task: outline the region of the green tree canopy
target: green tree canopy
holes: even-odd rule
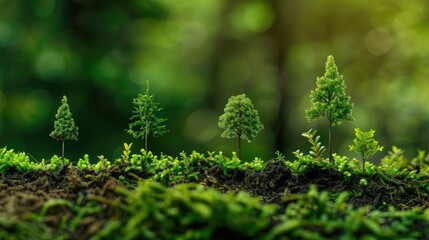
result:
[[[62,152],[63,166],[64,164],[64,140],[73,140],[77,141],[78,133],[78,128],[75,124],[70,108],[67,102],[67,97],[63,95],[62,102],[55,116],[56,120],[54,122],[54,129],[49,136],[59,141],[62,141]]]
[[[222,115],[219,118],[219,127],[226,130],[222,133],[221,137],[226,138],[238,138],[238,156],[241,160],[241,138],[249,142],[261,131],[264,127],[260,121],[258,113],[255,109],[251,101],[244,93],[240,95],[230,97]]]
[[[319,117],[326,117],[329,122],[329,158],[332,163],[332,127],[341,124],[343,120],[353,121],[352,114],[353,104],[350,103],[350,96],[346,95],[345,88],[346,88],[343,77],[339,72],[332,55],[327,58],[325,73],[324,76],[316,78],[316,89],[311,91],[310,98],[312,105],[310,109],[306,111],[306,117],[310,122]]]
[[[154,95],[149,93],[149,81],[146,84],[146,94],[140,94],[135,98],[133,100],[134,110],[132,111],[133,115],[130,119],[135,121],[131,123],[130,122],[129,127],[126,131],[136,139],[142,138],[145,142],[145,150],[148,151],[148,137],[152,132],[152,136],[155,137],[161,136],[168,132],[166,125],[164,123],[167,119],[158,117],[159,113],[162,109],[159,104],[154,102]]]

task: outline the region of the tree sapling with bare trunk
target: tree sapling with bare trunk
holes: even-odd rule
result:
[[[219,127],[226,130],[222,133],[221,137],[226,138],[232,138],[236,137],[238,140],[238,158],[241,159],[241,140],[243,139],[249,142],[261,131],[264,127],[260,121],[258,113],[255,109],[251,101],[244,93],[240,95],[230,97],[226,106],[224,110],[224,114],[219,117]]]
[[[54,122],[54,129],[49,136],[59,141],[62,141],[62,164],[64,167],[64,144],[65,140],[73,140],[77,141],[78,133],[78,127],[76,126],[70,110],[70,108],[67,102],[67,97],[63,95],[62,103],[59,108],[55,116],[56,120]]]
[[[332,127],[341,124],[343,120],[351,121],[353,120],[352,115],[353,105],[350,101],[350,96],[346,95],[345,89],[346,89],[344,82],[343,76],[339,74],[339,72],[332,55],[327,58],[325,75],[316,79],[316,89],[311,91],[310,96],[312,107],[308,110],[306,110],[306,117],[310,122],[319,117],[326,117],[329,122],[329,157],[330,163],[333,163],[332,154]]]
[[[146,94],[140,94],[135,98],[133,100],[134,110],[132,111],[133,115],[130,119],[135,121],[129,124],[129,129],[126,129],[127,132],[135,138],[138,139],[140,138],[144,140],[145,151],[148,151],[148,138],[151,133],[153,137],[163,136],[168,131],[166,125],[164,124],[167,119],[159,117],[159,113],[162,109],[159,104],[154,102],[154,95],[149,93],[149,82],[146,83]]]

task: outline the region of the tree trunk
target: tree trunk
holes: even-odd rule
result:
[[[335,164],[333,163],[332,152],[332,123],[330,120],[329,125],[329,161],[331,164]]]
[[[63,168],[65,164],[64,157],[64,152],[65,146],[64,142],[66,141],[62,140],[62,164]]]
[[[365,157],[362,156],[363,166],[363,173],[365,173],[365,163],[366,161]]]
[[[241,136],[238,136],[238,157],[241,161]]]
[[[148,152],[148,138],[147,140],[148,136],[148,121],[146,117],[146,121],[145,136],[145,151]]]
[[[148,140],[147,142],[148,135],[146,131],[145,133],[145,151],[148,152],[148,148],[147,150],[148,146],[147,147],[148,144]]]

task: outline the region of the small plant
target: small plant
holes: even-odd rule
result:
[[[126,162],[129,160],[129,159],[131,151],[131,148],[133,143],[127,144],[128,143],[124,143],[124,148],[122,157],[125,163]]]
[[[277,161],[278,160],[285,161],[285,157],[281,152],[277,150],[275,153]]]
[[[128,144],[126,143],[123,144],[124,148],[123,153],[120,158],[115,160],[115,163],[122,165],[120,166],[124,166],[128,163],[131,156],[131,148],[133,143]]]
[[[79,159],[77,164],[77,168],[81,171],[85,170],[86,169],[91,169],[91,165],[89,159],[89,155],[87,154],[85,154],[84,157]]]
[[[69,160],[66,158],[60,158],[59,156],[55,155],[50,158],[52,159],[49,159],[49,163],[46,165],[47,169],[51,169],[49,170],[54,171],[61,170],[61,166],[62,168],[65,164],[69,164]]]
[[[238,158],[241,159],[241,141],[242,139],[246,140],[250,143],[253,139],[264,127],[260,121],[258,113],[255,109],[251,101],[244,93],[240,95],[230,97],[222,115],[219,118],[219,122],[218,124],[221,129],[225,129],[221,136],[224,138],[232,138],[236,137],[238,140]]]
[[[141,138],[144,139],[145,145],[145,150],[148,151],[148,137],[150,133],[154,137],[163,136],[168,131],[164,122],[168,119],[160,118],[157,114],[163,109],[158,106],[160,104],[154,102],[154,95],[149,94],[149,81],[146,84],[146,94],[139,94],[137,98],[133,99],[134,110],[132,111],[133,115],[130,119],[135,121],[131,123],[130,122],[129,127],[126,131],[135,138],[137,139]]]
[[[371,129],[370,131],[366,132],[362,132],[359,128],[355,128],[355,133],[356,137],[353,141],[353,145],[349,146],[350,151],[354,151],[360,154],[361,154],[362,158],[363,168],[363,172],[365,172],[365,161],[367,160],[368,156],[373,155],[377,152],[383,150],[383,147],[379,145],[378,140],[377,142],[374,138],[375,130]]]
[[[50,136],[55,139],[62,142],[62,165],[65,166],[64,159],[64,140],[73,140],[77,141],[78,133],[78,127],[75,126],[75,123],[71,113],[69,105],[67,103],[67,97],[63,95],[62,103],[57,112],[55,116],[56,119],[54,123],[54,129],[51,133]]]
[[[306,111],[306,117],[310,122],[319,117],[326,117],[329,122],[329,159],[331,163],[333,163],[332,152],[332,127],[341,124],[343,120],[349,121],[353,120],[352,115],[353,104],[349,103],[350,97],[346,95],[345,90],[346,88],[343,77],[339,72],[332,55],[327,58],[325,73],[323,77],[319,77],[316,79],[317,89],[311,91],[310,98],[312,105],[310,109]]]
[[[425,169],[429,163],[429,153],[424,150],[418,150],[418,155],[411,160],[411,164],[413,168],[414,169],[415,169],[417,173],[420,173],[424,167]]]
[[[314,160],[319,160],[323,158],[323,154],[326,150],[324,145],[323,147],[319,141],[321,136],[317,136],[315,137],[317,130],[314,130],[313,133],[311,128],[309,131],[302,133],[302,136],[306,138],[311,145],[310,155],[314,157],[316,159]]]
[[[103,155],[99,155],[101,156],[98,156],[99,161],[95,164],[94,169],[94,170],[98,172],[104,170],[105,170],[110,167],[111,164],[110,163]]]

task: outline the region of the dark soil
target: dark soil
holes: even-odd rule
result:
[[[399,209],[408,209],[416,207],[422,207],[424,208],[429,206],[429,194],[422,187],[420,181],[412,180],[391,179],[386,177],[377,176],[367,179],[368,186],[359,186],[360,177],[353,175],[347,181],[338,171],[317,168],[309,169],[303,174],[299,176],[294,175],[285,165],[282,161],[273,160],[268,162],[265,168],[262,172],[254,173],[245,173],[241,171],[237,171],[229,178],[222,177],[219,167],[215,166],[207,172],[201,184],[213,187],[223,191],[233,190],[235,191],[244,190],[255,196],[260,196],[264,202],[283,205],[282,197],[292,194],[301,193],[306,193],[311,185],[317,185],[320,191],[327,191],[334,195],[344,192],[350,192],[349,203],[356,207],[369,205],[376,209],[386,209],[388,205],[392,205]]]
[[[327,190],[334,196],[338,193],[346,191],[350,192],[349,202],[356,207],[369,205],[377,209],[385,209],[387,204],[393,205],[398,209],[407,209],[415,207],[429,207],[429,195],[423,188],[419,188],[418,181],[383,178],[378,176],[367,180],[369,185],[363,187],[359,185],[360,177],[352,175],[347,181],[337,171],[312,168],[300,176],[294,175],[285,165],[282,161],[269,161],[264,170],[259,173],[239,171],[231,172],[229,177],[224,177],[220,166],[215,166],[207,171],[201,173],[199,184],[216,188],[223,192],[244,190],[255,196],[260,196],[265,203],[276,203],[283,207],[288,203],[283,202],[281,197],[296,193],[306,193],[311,185],[317,185],[319,190]],[[22,173],[12,170],[0,176],[0,216],[12,219],[28,219],[33,214],[39,213],[44,203],[51,199],[65,199],[75,203],[79,197],[84,203],[92,196],[101,196],[106,199],[117,199],[122,197],[114,189],[119,185],[124,186],[117,180],[122,171],[119,167],[115,167],[106,172],[96,174],[92,172],[79,172],[75,167],[68,167],[59,172],[41,171]],[[86,239],[102,228],[108,219],[106,213],[109,209],[105,209],[96,216],[92,215],[82,220],[77,231],[71,239]],[[44,219],[44,223],[55,228],[59,226],[61,220],[64,216],[73,215],[72,211],[63,206],[50,208]],[[147,178],[147,172],[135,173],[138,177]],[[134,177],[129,177],[130,182],[135,181]]]

